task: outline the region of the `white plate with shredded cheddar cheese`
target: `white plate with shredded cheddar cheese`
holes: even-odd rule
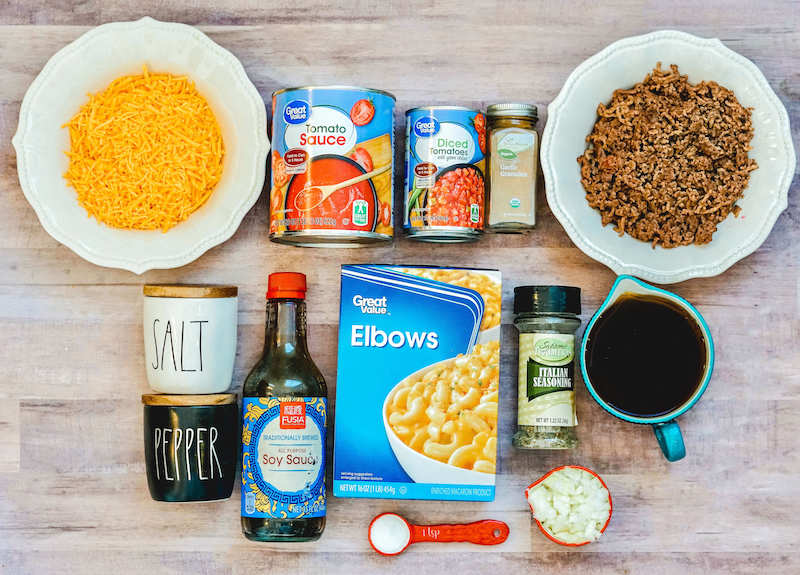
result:
[[[13,138],[21,187],[47,233],[85,259],[99,265],[124,269],[140,274],[151,269],[181,267],[231,237],[262,191],[269,146],[265,104],[237,58],[194,27],[144,18],[137,21],[106,24],[93,29],[53,55],[29,88],[22,103],[17,133]],[[146,95],[155,92],[157,106],[149,106]],[[160,132],[151,127],[158,121]]]

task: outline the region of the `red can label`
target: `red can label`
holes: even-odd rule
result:
[[[286,173],[291,175],[304,173],[307,168],[308,153],[304,149],[296,148],[287,151],[284,156],[283,159],[285,166]]]

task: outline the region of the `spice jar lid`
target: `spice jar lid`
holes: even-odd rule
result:
[[[579,287],[565,286],[519,286],[514,289],[514,313],[535,313],[539,312],[562,313],[570,313],[578,315],[581,313],[580,295],[581,291]]]
[[[534,121],[538,120],[538,109],[536,105],[524,103],[500,103],[487,106],[487,116],[491,117],[512,116],[517,116],[531,117]]]
[[[237,297],[238,293],[238,287],[228,285],[172,284],[164,284],[160,285],[143,285],[143,295],[150,297],[175,298],[224,298]]]
[[[230,404],[236,403],[237,398],[236,394],[226,394],[188,395],[150,394],[142,394],[142,402],[144,405],[167,406],[206,406]]]

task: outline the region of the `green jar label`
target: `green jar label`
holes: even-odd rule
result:
[[[517,153],[516,153],[512,150],[506,148],[502,148],[497,151],[498,154],[501,158],[506,159],[514,159],[517,157]]]
[[[518,425],[559,426],[568,427],[576,425],[574,401],[574,334],[529,333],[520,333],[518,388]]]
[[[535,339],[532,361],[549,366],[560,366],[572,362],[574,355],[574,339],[572,335],[552,334],[537,334],[541,337]]]
[[[574,390],[574,367],[571,363],[568,365],[555,367],[540,364],[532,359],[528,359],[526,376],[527,382],[527,396],[529,400],[545,394],[565,390]]]
[[[498,155],[505,159],[515,159],[519,153],[529,149],[534,145],[535,137],[532,132],[523,132],[514,130],[503,135],[499,141],[498,150]]]

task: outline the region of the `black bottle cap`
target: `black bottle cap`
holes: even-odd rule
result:
[[[570,313],[578,315],[581,313],[580,296],[580,288],[569,286],[519,286],[514,289],[514,313],[536,313],[540,312],[561,313]]]

